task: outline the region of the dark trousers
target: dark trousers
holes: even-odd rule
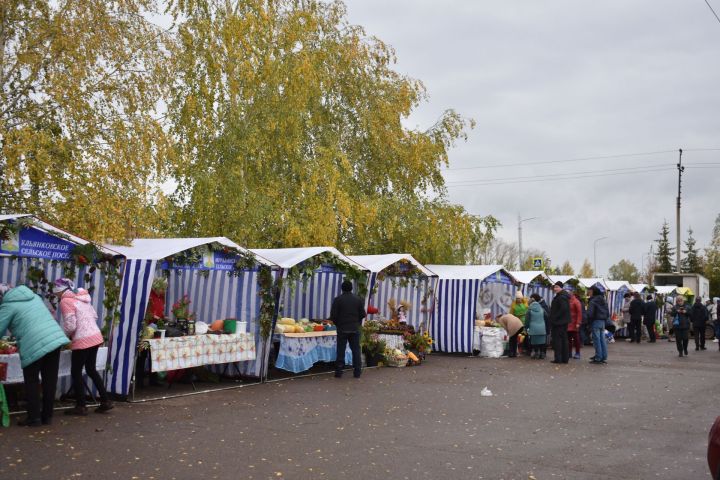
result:
[[[41,420],[46,423],[52,419],[55,394],[57,385],[60,354],[60,348],[52,351],[47,354],[23,369],[23,374],[28,405],[27,408],[28,420],[33,421]],[[39,376],[42,375],[42,412],[39,388],[40,384]]]
[[[92,381],[99,393],[100,398],[102,402],[107,402],[107,394],[101,377],[96,369],[96,362],[99,345],[87,349],[73,350],[71,357],[71,372],[73,387],[75,393],[77,406],[82,407],[86,406],[85,391],[85,387],[82,373],[84,368],[87,375]]]
[[[629,335],[632,341],[637,342],[635,343],[640,343],[642,330],[641,327],[641,323],[642,323],[641,319],[631,319],[628,325]]]
[[[348,342],[352,353],[352,357],[354,374],[357,377],[361,375],[361,365],[360,332],[351,332],[347,333],[338,331],[337,336],[337,343],[336,366],[335,370],[337,374],[341,374],[345,364],[345,352]]]
[[[581,344],[580,339],[580,333],[577,331],[567,331],[568,341],[568,354],[574,345],[576,355],[580,355]]]
[[[656,336],[654,328],[655,324],[651,323],[652,324],[645,324],[646,327],[648,332],[649,341],[651,342],[655,342],[656,340]]]
[[[688,329],[681,329],[675,328],[674,331],[676,342],[677,349],[679,353],[687,352],[688,345],[689,341],[689,333]]]
[[[551,328],[552,343],[554,354],[554,361],[562,363],[569,363],[569,347],[567,333],[567,325],[555,326],[554,324]]]
[[[705,348],[705,325],[701,326],[703,327],[694,327],[694,336],[696,348]]]
[[[517,357],[518,337],[521,331],[519,331],[513,335],[509,337],[509,342],[508,346],[509,350],[509,357]]]

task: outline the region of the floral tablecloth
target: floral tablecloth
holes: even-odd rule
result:
[[[3,384],[13,384],[24,383],[24,380],[19,353],[7,355],[0,355],[0,363],[7,363],[7,379],[1,382]],[[71,350],[62,350],[60,356],[58,378],[71,376]],[[96,362],[96,368],[100,373],[105,369],[108,351],[107,347],[99,347]]]
[[[289,337],[285,335],[280,335],[280,347],[277,359],[275,364],[276,368],[281,369],[295,373],[299,373],[308,370],[317,362],[332,362],[336,361],[337,339],[335,332],[326,332],[328,335],[308,337]],[[352,364],[352,355],[348,345],[345,354],[345,364]]]
[[[151,371],[155,372],[181,369],[213,364],[221,364],[252,360],[256,359],[256,349],[254,333],[240,333],[218,335],[210,334],[146,340],[150,347],[151,353]]]
[[[404,349],[404,338],[402,335],[388,334],[379,334],[378,337],[379,340],[385,341],[386,347],[394,349]]]

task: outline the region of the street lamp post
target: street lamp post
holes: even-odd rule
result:
[[[598,274],[597,265],[597,243],[605,239],[609,238],[610,237],[605,236],[594,240],[593,246],[594,254],[594,271],[596,276],[601,276]]]
[[[518,245],[519,249],[518,254],[518,270],[522,269],[523,260],[522,249],[522,223],[531,220],[540,218],[538,217],[533,217],[522,219],[520,214],[518,214]]]

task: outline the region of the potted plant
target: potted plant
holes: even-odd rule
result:
[[[195,319],[194,313],[190,311],[191,301],[186,293],[182,298],[175,302],[172,307],[172,312],[177,324],[177,327],[187,334],[188,322]]]
[[[361,332],[361,347],[366,359],[366,365],[369,367],[378,365],[378,363],[384,359],[384,353],[386,346],[386,342],[379,339],[379,335],[378,332],[380,327],[378,322],[372,321],[366,321],[363,325]]]
[[[427,332],[421,333],[420,332],[412,333],[407,332],[404,337],[404,344],[407,349],[415,353],[421,360],[425,358],[426,353],[429,353],[433,342],[433,340]]]

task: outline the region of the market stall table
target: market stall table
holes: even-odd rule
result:
[[[0,383],[5,384],[19,384],[24,383],[24,380],[20,357],[18,353],[12,354],[0,355],[0,363],[7,363],[7,371],[6,378]],[[62,350],[60,354],[58,377],[59,380],[64,377],[69,377],[71,374],[71,360],[72,350]],[[104,372],[106,364],[108,351],[107,347],[100,347],[97,354],[96,365],[97,372]],[[63,382],[58,381],[58,388],[56,392],[56,398],[59,398],[63,394],[62,387]]]
[[[214,364],[223,364],[254,360],[256,356],[255,338],[253,333],[240,333],[236,334],[209,334],[145,340],[151,351],[151,371],[156,372],[182,369]]]
[[[294,373],[299,373],[309,369],[317,362],[335,362],[337,346],[337,331],[324,331],[322,332],[292,333],[280,334],[280,346],[278,356],[275,364],[276,368],[282,369]],[[348,346],[345,353],[345,364],[352,364],[352,354]]]
[[[0,355],[0,363],[7,363],[7,378],[0,383],[4,384],[13,384],[24,383],[24,379],[21,364],[20,357],[18,353],[6,355]],[[71,375],[71,350],[62,350],[60,356],[58,378]],[[107,347],[100,347],[97,354],[96,369],[100,372],[104,371],[107,358]]]

